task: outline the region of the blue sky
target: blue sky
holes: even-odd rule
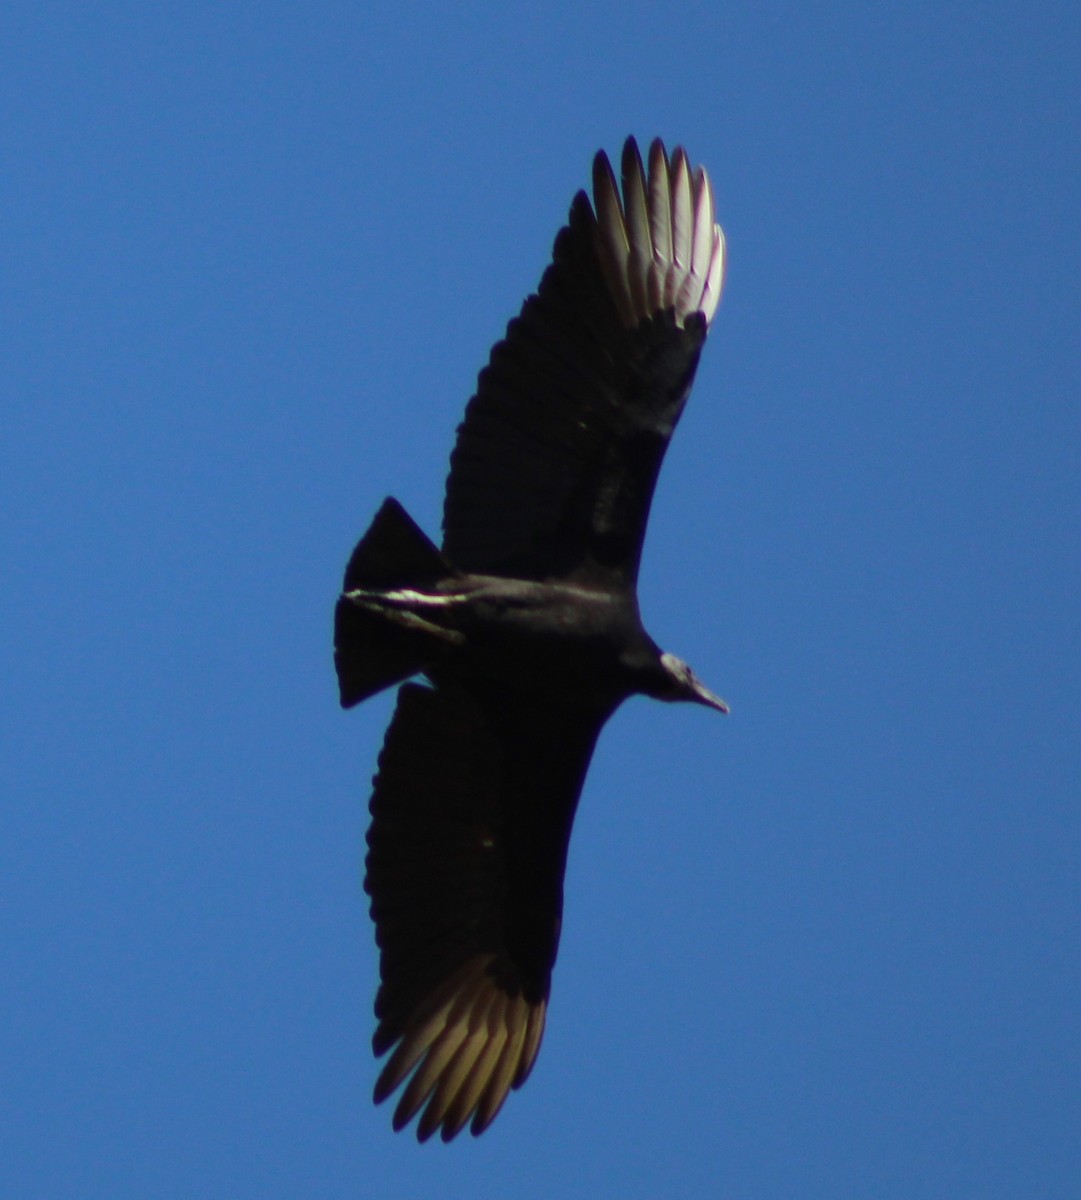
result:
[[[1062,1198],[1081,1180],[1081,786],[1079,188],[1081,22],[1076,5],[465,4],[15,3],[0,14],[0,402],[0,707],[0,1005],[0,1194],[15,1197],[385,1197]],[[388,492],[436,534],[452,433],[490,347],[535,283],[596,147],[617,150],[627,132],[683,143],[711,171],[730,251],[727,291],[657,493],[643,564],[641,602],[651,632],[732,703],[731,717],[632,700],[602,735],[571,847],[564,934],[545,1043],[532,1078],[482,1139],[420,1148],[370,1104],[375,949],[359,880],[369,783],[392,697],[339,713],[330,656],[331,610],[348,550]]]

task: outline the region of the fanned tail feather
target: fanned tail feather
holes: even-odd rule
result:
[[[336,605],[334,655],[342,708],[347,708],[419,672],[437,649],[431,638],[415,629],[387,622],[376,610],[356,604],[348,593],[364,590],[375,592],[405,587],[428,588],[454,573],[441,554],[395,499],[387,498],[353,553],[346,568],[343,592]]]

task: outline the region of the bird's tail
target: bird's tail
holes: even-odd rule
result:
[[[417,673],[446,646],[446,636],[421,623],[387,619],[391,614],[378,603],[378,594],[399,589],[429,590],[440,581],[455,574],[440,552],[395,499],[388,497],[353,552],[346,569],[343,592],[336,605],[334,657],[342,707],[350,707],[380,691]]]

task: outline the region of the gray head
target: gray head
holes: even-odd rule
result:
[[[691,701],[705,705],[723,713],[728,713],[729,709],[725,701],[710,691],[697,677],[687,664],[670,653],[662,653],[659,658],[664,677],[660,690],[652,693],[656,698],[668,701]]]

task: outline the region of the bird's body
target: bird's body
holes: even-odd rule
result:
[[[378,615],[381,620],[440,642],[424,672],[441,686],[488,687],[527,694],[560,695],[565,703],[610,706],[637,692],[651,694],[656,688],[657,648],[645,632],[631,592],[604,592],[571,583],[542,583],[481,574],[450,578],[429,591],[407,588],[365,592],[362,588],[346,593],[347,602],[355,608]]]
[[[624,149],[622,204],[605,156],[595,161],[596,216],[580,192],[541,285],[492,354],[458,435],[447,491],[443,550],[437,549],[394,500],[386,501],[350,559],[336,612],[335,655],[343,707],[423,672],[432,686],[405,683],[384,747],[372,799],[366,881],[382,959],[375,1050],[394,1049],[375,1088],[378,1101],[406,1082],[394,1119],[398,1128],[423,1108],[417,1135],[452,1137],[469,1121],[477,1134],[494,1118],[509,1090],[525,1081],[539,1046],[561,925],[563,876],[574,811],[598,734],[620,703],[634,693],[727,709],[680,660],[662,652],[641,625],[635,583],[650,501],[665,449],[686,399],[723,279],[723,245],[707,177],[678,148],[670,161],[658,141],[651,148],[648,175],[632,140]]]

